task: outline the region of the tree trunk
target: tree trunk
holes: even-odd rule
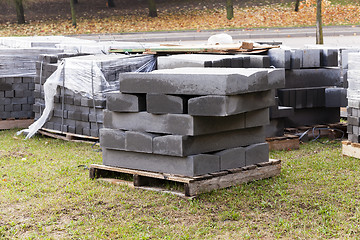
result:
[[[156,17],[158,16],[157,13],[156,3],[155,0],[148,0],[149,14],[150,17]]]
[[[227,0],[226,3],[227,19],[230,20],[234,17],[233,10],[233,0]]]
[[[16,11],[17,17],[17,23],[19,24],[23,24],[25,23],[25,19],[24,12],[23,4],[22,0],[14,0],[15,2]]]
[[[113,0],[107,0],[107,7],[110,8],[114,8],[115,6],[115,4]]]
[[[322,10],[321,8],[322,0],[317,0],[317,6],[316,23],[316,44],[324,44],[323,37],[322,20]]]
[[[74,1],[76,0],[70,0],[71,13],[72,21],[72,25],[76,28],[77,25],[76,20],[76,14],[74,4],[75,4]]]
[[[299,10],[299,8],[300,0],[296,0],[295,5],[295,11],[298,12]]]

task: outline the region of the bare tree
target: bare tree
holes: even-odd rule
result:
[[[19,24],[23,24],[25,23],[25,19],[24,12],[23,4],[22,0],[14,0],[16,10],[17,18],[17,23]]]
[[[76,28],[77,25],[76,18],[75,6],[73,5],[75,5],[74,1],[76,0],[70,0],[71,15],[72,19],[72,25]]]
[[[234,17],[233,8],[233,0],[226,0],[226,5],[227,19],[230,20]]]
[[[152,17],[156,17],[158,16],[157,12],[156,1],[154,0],[148,0],[149,16]]]
[[[322,0],[317,0],[317,6],[316,23],[316,44],[324,44],[323,37],[322,20],[322,11],[321,7],[322,3]]]
[[[300,0],[296,0],[295,5],[295,11],[298,12],[299,10]]]

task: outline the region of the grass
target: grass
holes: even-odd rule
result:
[[[26,141],[19,137],[14,137],[15,131],[0,131],[0,239],[272,239],[276,238],[299,239],[339,238],[346,239],[357,239],[360,234],[359,160],[342,156],[340,142],[326,144],[312,143],[302,145],[300,150],[272,152],[270,157],[282,159],[282,172],[280,176],[237,186],[200,195],[196,200],[185,200],[171,195],[132,189],[125,186],[119,186],[93,181],[88,178],[88,171],[81,166],[101,162],[101,153],[94,151],[89,144],[68,142],[38,136]]]

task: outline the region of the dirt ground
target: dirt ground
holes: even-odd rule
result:
[[[147,14],[147,0],[114,0],[116,7],[114,8],[108,8],[106,5],[106,0],[78,0],[76,7],[77,16],[85,18],[101,18],[108,16],[134,14]],[[63,19],[71,19],[69,0],[23,0],[24,4],[25,18],[27,22]],[[174,12],[186,9],[207,9],[224,7],[226,0],[219,1],[213,0],[199,1],[201,0],[157,0],[156,2],[159,13],[166,12]],[[0,19],[0,23],[4,23],[8,22],[12,23],[16,23],[16,12],[13,4],[13,0],[0,0],[0,6],[1,12]],[[289,3],[295,1],[287,0],[269,0],[265,1],[257,0],[234,0],[234,6],[244,7],[247,6],[262,5],[274,3]]]

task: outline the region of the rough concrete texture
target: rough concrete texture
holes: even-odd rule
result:
[[[126,151],[142,152],[147,153],[152,153],[153,151],[153,138],[159,135],[143,132],[131,131],[126,131],[125,134],[125,145]]]
[[[221,68],[180,68],[176,69],[157,70],[150,73],[125,73],[120,76],[120,91],[127,93],[156,93],[173,94],[196,95],[232,95],[250,92],[269,90],[271,88],[268,82],[268,70],[264,69]],[[281,82],[284,79],[277,79]]]
[[[119,167],[141,170],[180,175],[192,177],[193,176],[201,175],[220,171],[220,161],[219,156],[206,154],[202,154],[185,157],[166,156],[153,154],[119,151],[103,148],[103,164],[108,166]]]
[[[270,65],[275,67],[276,68],[281,68],[290,69],[290,59],[291,55],[290,50],[286,49],[278,48],[273,48],[268,51],[268,55],[270,60]]]
[[[157,154],[165,155],[180,156],[187,156],[196,154],[212,152],[232,148],[248,145],[265,141],[264,132],[263,127],[255,127],[253,128],[249,128],[218,133],[195,136],[171,135],[160,136],[153,139],[153,152]]]
[[[99,134],[100,142],[101,147],[109,149],[120,150],[124,150],[126,149],[125,144],[125,131],[121,130],[111,129],[105,128],[103,128],[99,130]]]
[[[320,49],[303,49],[302,64],[302,68],[319,68],[320,66]]]
[[[304,86],[309,87],[313,87],[336,86],[342,86],[341,79],[341,72],[340,68],[316,68],[314,69],[294,69],[285,71],[285,88],[303,88]]]
[[[268,162],[269,160],[269,148],[268,143],[264,142],[266,143],[260,143],[251,145],[245,148],[246,166],[251,165],[263,162]]]
[[[188,97],[184,96],[178,96],[162,94],[146,94],[146,96],[147,112],[156,114],[160,114],[171,113],[178,114],[187,113],[187,103]]]
[[[146,109],[146,102],[145,95],[141,94],[143,95],[137,94],[139,95],[131,94],[126,94],[118,92],[114,92],[110,93],[106,93],[106,107],[109,111],[122,112],[134,112],[145,111]]]
[[[220,158],[220,170],[224,170],[236,168],[243,167],[246,165],[246,160],[245,153],[246,151],[244,147],[239,147],[237,148],[229,149],[215,153],[215,155],[219,156]]]
[[[182,135],[188,135],[190,136],[207,134],[252,127],[262,126],[269,123],[269,109],[267,108],[245,113],[223,117],[215,117],[193,116],[182,114],[164,114],[158,115],[145,112],[133,113],[117,113],[104,110],[104,125],[106,128],[117,129],[132,130],[136,131]]]
[[[249,93],[239,95],[227,96],[220,96],[212,95],[197,97],[189,99],[188,106],[188,114],[195,116],[228,116],[255,110],[268,107],[275,105],[275,94],[274,90],[268,90],[268,91]]]

